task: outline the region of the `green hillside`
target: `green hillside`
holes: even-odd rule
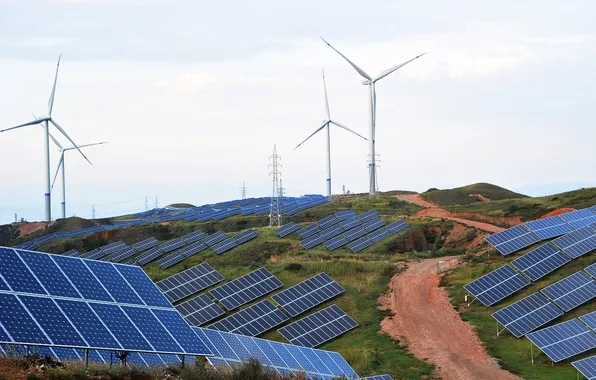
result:
[[[420,195],[426,200],[438,204],[441,206],[466,205],[476,203],[482,203],[482,201],[470,195],[478,194],[493,201],[498,200],[517,198],[527,198],[526,195],[516,193],[507,189],[494,185],[486,183],[477,183],[471,185],[445,190],[431,189]]]

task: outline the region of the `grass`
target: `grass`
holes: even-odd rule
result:
[[[492,184],[484,183],[478,183],[470,185],[447,190],[430,189],[426,192],[421,194],[422,197],[427,200],[438,204],[442,206],[463,205],[478,203],[482,202],[475,197],[471,197],[470,194],[479,194],[492,200],[499,200],[517,198],[525,198],[526,196]]]
[[[587,256],[574,260],[494,306],[486,308],[476,300],[469,308],[464,301],[465,290],[464,285],[501,266],[531,249],[531,247],[518,254],[506,258],[495,252],[487,253],[480,257],[466,257],[470,262],[469,266],[457,269],[443,276],[441,285],[446,287],[452,300],[452,304],[459,312],[463,320],[470,322],[474,327],[480,339],[486,346],[488,353],[499,360],[502,367],[526,379],[570,379],[576,377],[576,371],[571,365],[569,360],[553,365],[546,355],[541,354],[536,357],[535,364],[531,364],[530,349],[530,341],[526,338],[517,339],[507,331],[496,337],[496,322],[490,314],[531,294],[561,279],[586,267],[596,261],[596,257]],[[548,326],[583,315],[594,310],[594,304],[588,302],[543,327]],[[591,354],[573,356],[572,361],[578,360]],[[538,352],[534,346],[534,355]]]

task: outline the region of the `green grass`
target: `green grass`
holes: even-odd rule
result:
[[[472,204],[482,202],[475,198],[470,196],[470,194],[480,194],[483,196],[492,200],[499,200],[515,198],[525,198],[526,196],[492,184],[484,183],[477,183],[470,185],[452,189],[440,190],[430,189],[426,192],[421,194],[422,197],[427,200],[438,204],[442,206],[463,205]]]
[[[500,336],[496,337],[496,322],[490,314],[531,294],[561,279],[586,267],[596,261],[596,256],[587,256],[574,260],[540,280],[517,292],[512,296],[494,306],[486,308],[477,300],[468,308],[464,300],[465,290],[464,285],[501,266],[529,250],[529,248],[519,254],[511,255],[515,257],[505,258],[494,252],[485,254],[481,257],[474,257],[469,266],[454,270],[442,278],[441,285],[447,287],[453,305],[459,312],[463,320],[467,321],[473,325],[481,341],[485,343],[488,353],[499,360],[502,367],[526,379],[575,379],[576,371],[571,365],[569,361],[564,361],[553,366],[550,360],[542,353],[536,357],[535,364],[531,364],[530,347],[530,341],[526,338],[517,339],[507,331],[502,332]],[[593,300],[579,307],[543,327],[566,321],[594,310]],[[571,359],[574,361],[589,356],[592,354],[579,355]],[[534,346],[534,355],[538,352]]]

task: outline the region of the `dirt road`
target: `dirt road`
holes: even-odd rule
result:
[[[392,311],[395,316],[386,318],[381,322],[382,331],[407,343],[410,351],[418,358],[426,359],[437,367],[435,374],[445,380],[468,380],[472,379],[495,380],[510,380],[520,378],[500,368],[493,359],[486,353],[471,326],[463,321],[451,305],[446,291],[438,286],[440,277],[437,273],[437,265],[438,261],[457,260],[457,256],[422,260],[418,262],[410,262],[405,272],[398,274],[392,278],[389,293],[381,297],[381,304]]]
[[[427,217],[448,219],[472,227],[478,228],[478,229],[493,233],[503,231],[503,228],[488,223],[471,220],[459,217],[455,214],[441,208],[437,205],[431,202],[425,200],[418,194],[402,194],[394,196],[398,199],[412,203],[427,208],[416,213],[414,217],[422,218]]]

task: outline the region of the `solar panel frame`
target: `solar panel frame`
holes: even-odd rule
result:
[[[343,210],[345,211],[340,211],[335,214],[335,216],[339,219],[343,221],[351,218],[357,216],[357,214],[355,211],[351,210]]]
[[[327,240],[340,234],[344,231],[339,225],[333,225],[328,228],[323,230],[319,233],[319,236],[324,239]]]
[[[238,334],[250,336],[257,336],[289,320],[288,316],[278,309],[267,299],[258,302],[208,326],[206,328]]]
[[[565,254],[555,246],[549,243],[546,243],[512,261],[511,264],[527,276],[533,281],[536,281],[571,261],[571,258]]]
[[[365,213],[359,215],[359,217],[363,223],[369,222],[370,221],[374,219],[378,219],[379,217],[379,215],[377,211],[375,210],[371,210],[364,212]]]
[[[170,302],[175,302],[201,291],[222,281],[224,281],[224,277],[214,269],[207,263],[202,263],[193,267],[166,278],[160,281],[156,282],[156,284]]]
[[[187,243],[183,240],[180,238],[175,238],[163,243],[159,245],[160,250],[165,254],[180,248],[186,245]]]
[[[596,232],[592,231],[590,227],[584,227],[555,239],[551,242],[574,259],[579,257],[596,249]]]
[[[328,249],[332,251],[348,243],[349,241],[343,234],[334,237],[328,240],[324,243],[327,249]]]
[[[374,220],[363,224],[363,227],[366,231],[371,232],[372,232],[384,226],[385,226],[385,222],[382,220]]]
[[[484,239],[503,255],[508,255],[527,247],[540,241],[540,239],[537,235],[522,224],[520,224],[489,236]]]
[[[508,265],[505,265],[465,285],[464,288],[478,299],[484,305],[488,307],[495,304],[524,287],[529,285],[530,281],[518,273]]]
[[[283,287],[283,283],[279,280],[265,268],[259,268],[259,269],[237,278],[209,291],[214,298],[228,310],[233,310],[239,307],[265,295],[279,288]]]
[[[278,329],[278,331],[286,340],[295,345],[313,348],[334,339],[343,334],[357,327],[358,323],[355,321],[340,308],[335,304]]]
[[[577,319],[573,319],[533,332],[525,336],[550,358],[554,362],[558,362],[594,348],[596,347],[596,333],[590,330]]]
[[[553,216],[546,218],[540,219],[524,223],[526,227],[540,237],[541,240],[544,240],[559,236],[574,231],[574,228],[569,225],[562,219],[557,216]]]
[[[579,372],[589,380],[593,380],[596,379],[596,355],[582,359],[571,363]]]
[[[376,230],[367,235],[367,237],[371,242],[376,243],[380,241],[390,237],[391,233],[384,227]]]
[[[320,304],[341,294],[345,291],[340,285],[323,272],[278,293],[271,297],[287,312],[293,317]]]
[[[578,271],[542,289],[541,292],[549,298],[554,303],[565,311],[567,312],[596,297],[596,281],[582,271]]]
[[[181,239],[182,239],[188,244],[203,240],[205,238],[208,236],[205,232],[201,231],[194,231],[190,233],[182,236],[181,235]]]
[[[359,226],[345,232],[344,235],[349,242],[351,242],[367,234],[366,230],[365,230],[360,226]]]
[[[501,309],[496,312],[492,313],[492,317],[504,327],[508,330],[517,338],[521,337],[541,326],[563,315],[562,311],[539,292],[536,292],[508,306]]]
[[[211,300],[206,294],[201,294],[196,297],[175,306],[175,307],[189,324],[196,326],[202,325],[225,314],[225,311]]]
[[[208,246],[201,241],[195,241],[177,251],[177,253],[186,258],[190,257],[199,253],[209,248],[208,247]]]

